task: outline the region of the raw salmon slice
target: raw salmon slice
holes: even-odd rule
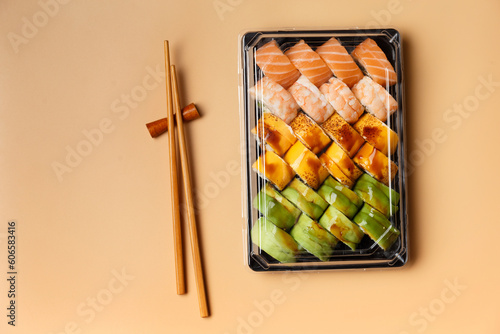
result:
[[[318,54],[312,50],[310,46],[302,40],[301,41],[285,52],[285,54],[300,72],[305,76],[317,87],[318,87],[327,81],[332,76],[332,72]]]
[[[397,81],[397,76],[392,65],[388,60],[385,54],[376,43],[373,39],[367,38],[366,40],[359,44],[351,54],[354,59],[362,66],[365,71],[374,81],[383,86],[390,85],[394,85]]]
[[[278,46],[275,40],[273,40],[256,50],[256,62],[259,67],[264,73],[267,76],[275,81],[287,90],[299,77],[300,73],[290,61],[288,57],[284,55]]]
[[[362,71],[361,71],[347,51],[336,38],[332,38],[315,50],[328,66],[336,77],[341,80],[350,88],[357,82],[362,79],[363,75]]]

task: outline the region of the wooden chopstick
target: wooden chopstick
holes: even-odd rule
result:
[[[180,219],[178,182],[177,163],[177,154],[175,136],[174,118],[172,102],[172,91],[170,65],[170,53],[167,39],[164,43],[165,69],[166,79],[166,95],[168,116],[169,138],[169,149],[170,171],[172,213],[172,217],[174,238],[174,253],[175,261],[176,283],[177,294],[180,295],[185,294],[186,290],[185,281],[184,264],[182,240],[182,235]]]
[[[180,154],[185,197],[187,206],[187,211],[193,260],[198,297],[199,304],[200,316],[204,318],[209,316],[209,313],[202,265],[200,251],[193,199],[190,172],[185,135],[184,131],[182,115],[180,104],[179,92],[175,65],[171,65],[171,72],[173,96],[174,106],[176,115],[177,127],[180,150]]]

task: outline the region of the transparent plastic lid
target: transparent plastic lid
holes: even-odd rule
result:
[[[345,30],[284,30],[247,32],[240,37],[240,104],[243,151],[243,172],[244,233],[246,240],[246,257],[248,265],[254,271],[304,270],[400,267],[408,260],[408,233],[404,127],[405,123],[401,37],[395,29]]]

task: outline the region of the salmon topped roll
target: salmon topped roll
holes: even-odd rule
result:
[[[295,100],[305,113],[309,115],[313,120],[320,124],[322,123],[332,115],[334,111],[332,106],[321,93],[317,87],[313,84],[303,75],[289,88],[289,91]]]
[[[264,72],[264,74],[275,81],[287,90],[299,77],[300,73],[290,61],[288,57],[283,54],[275,40],[273,40],[256,50],[255,60],[260,69]]]
[[[304,75],[317,87],[318,87],[325,82],[332,76],[332,72],[318,54],[312,50],[310,46],[302,40],[301,41],[285,52],[285,54],[300,72]]]
[[[315,50],[318,54],[328,66],[336,77],[341,80],[350,88],[362,78],[363,74],[351,56],[338,40],[333,37]]]
[[[294,98],[287,90],[271,79],[267,77],[263,77],[255,86],[249,89],[249,93],[258,101],[262,103],[273,114],[281,119],[288,124],[296,117],[299,107]]]
[[[397,76],[392,65],[388,60],[385,54],[376,43],[373,39],[368,38],[358,45],[352,53],[352,56],[364,70],[366,74],[379,84],[384,86],[389,85],[394,85],[397,81]]]
[[[398,103],[386,89],[374,81],[369,77],[366,76],[361,80],[352,88],[352,92],[365,108],[368,112],[372,114],[383,122],[386,122],[387,118],[395,112],[398,108]]]
[[[337,78],[331,78],[328,82],[322,85],[319,89],[334,108],[336,112],[342,116],[348,123],[355,123],[364,112],[364,108],[346,84]]]

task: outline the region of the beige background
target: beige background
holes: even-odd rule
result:
[[[475,98],[480,76],[500,83],[499,47],[496,34],[500,30],[499,1],[314,1],[245,1],[239,0],[193,1],[67,1],[52,10],[53,17],[43,16],[39,2],[6,0],[0,2],[0,193],[1,333],[292,333],[308,332],[391,333],[500,333],[498,247],[500,228],[498,216],[499,162],[498,158],[500,86],[492,87],[488,97]],[[311,273],[306,275],[256,274],[245,268],[242,239],[237,57],[238,33],[248,29],[283,27],[364,27],[368,25],[399,28],[404,40],[409,151],[416,167],[409,180],[411,235],[411,261],[404,269],[392,271],[352,271]],[[170,39],[173,50],[172,58],[182,76],[183,102],[196,102],[204,117],[188,126],[194,181],[200,200],[199,221],[212,316],[208,319],[199,319],[191,260],[187,251],[188,295],[175,295],[167,145],[167,136],[152,140],[143,124],[166,115],[164,86],[147,73],[163,63],[163,39]],[[6,325],[6,229],[9,218],[18,221],[18,315],[16,328]],[[89,153],[58,179],[53,163],[66,164],[67,148]],[[89,148],[84,133],[102,125],[108,131]],[[24,24],[38,22],[38,31],[24,29],[24,44],[12,44],[13,33],[22,39]],[[134,92],[137,103],[127,109],[121,99]],[[469,102],[463,116],[447,110]],[[122,284],[113,277],[123,269],[129,277]],[[447,286],[456,280],[461,287],[455,295]],[[100,300],[99,311],[89,311],[92,299]],[[440,137],[429,145],[434,132]],[[484,86],[478,92],[489,93]]]

